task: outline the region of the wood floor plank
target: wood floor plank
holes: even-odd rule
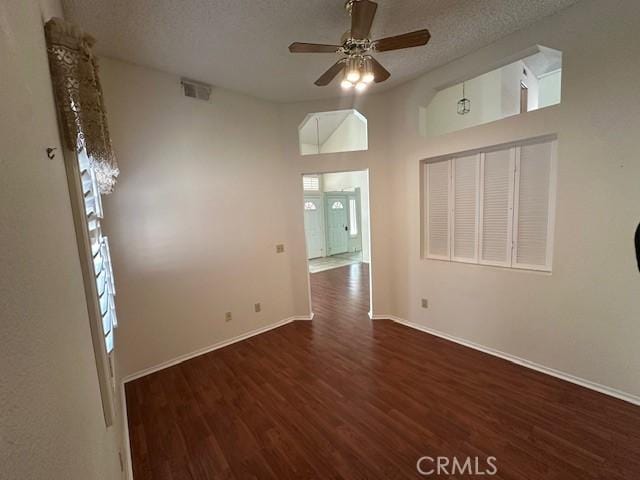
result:
[[[394,479],[417,478],[416,461],[422,456],[497,458],[498,479],[597,480],[640,480],[640,408],[485,354],[386,320],[369,321],[369,285],[367,264],[357,264],[311,275],[314,321],[296,322],[201,356],[126,384],[126,397],[135,480],[288,479]],[[434,478],[474,478],[460,474]]]

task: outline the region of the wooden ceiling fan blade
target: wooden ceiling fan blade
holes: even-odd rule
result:
[[[392,74],[382,66],[375,58],[371,57],[371,61],[374,75],[374,83],[380,83],[386,81]]]
[[[342,59],[337,62],[331,67],[319,78],[315,81],[315,85],[320,86],[325,86],[329,84],[340,72],[344,70],[345,66],[345,59]]]
[[[382,52],[407,48],[422,46],[427,44],[431,37],[430,32],[426,29],[416,31],[396,36],[384,38],[373,42],[375,46],[375,51]]]
[[[289,47],[289,51],[292,53],[336,53],[341,46],[335,45],[319,44],[309,43],[293,42]]]
[[[369,36],[378,5],[374,2],[369,0],[354,0],[352,7],[352,12],[351,37],[355,39],[364,39],[369,37]]]

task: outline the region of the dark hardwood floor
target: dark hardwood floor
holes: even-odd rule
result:
[[[389,321],[368,319],[368,266],[354,265],[312,275],[313,304],[316,316],[313,322],[296,322],[126,384],[126,394],[135,480],[232,479],[386,479],[419,478],[415,463],[421,456],[472,457],[479,457],[481,469],[487,456],[496,457],[497,476],[441,475],[421,478],[479,478],[577,480],[640,480],[640,408]]]

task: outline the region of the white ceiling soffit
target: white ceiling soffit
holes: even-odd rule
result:
[[[288,45],[294,41],[336,44],[349,25],[343,8],[344,0],[153,0],[106,1],[102,0],[62,0],[66,19],[78,25],[98,39],[96,49],[100,54],[194,79],[272,101],[287,102],[336,97],[343,94],[336,80],[327,87],[317,87],[312,83],[338,59],[335,54],[289,54]],[[387,89],[471,52],[576,2],[571,0],[378,0],[379,7],[372,30],[372,38],[379,38],[424,28],[431,30],[432,38],[426,47],[376,54],[377,59],[393,74],[389,81],[371,87],[370,92]]]

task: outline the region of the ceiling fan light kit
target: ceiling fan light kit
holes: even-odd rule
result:
[[[374,52],[383,52],[426,45],[430,38],[430,32],[425,29],[405,34],[372,41],[369,36],[377,8],[377,3],[370,0],[348,0],[345,5],[346,10],[351,16],[351,29],[345,36],[342,45],[330,45],[294,42],[289,47],[290,53],[335,53],[343,56],[314,83],[318,86],[328,86],[334,78],[343,72],[343,78],[340,84],[343,89],[348,90],[355,89],[358,93],[366,90],[367,86],[373,82],[378,83],[386,81],[392,75],[370,54]]]

